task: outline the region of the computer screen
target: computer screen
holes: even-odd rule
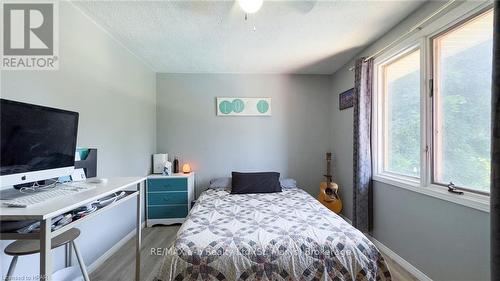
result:
[[[0,176],[5,179],[7,175],[19,174],[74,166],[79,113],[35,105],[2,99],[0,99],[0,117],[1,129],[0,137],[1,141],[0,160]]]

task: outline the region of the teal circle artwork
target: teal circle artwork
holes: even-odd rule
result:
[[[257,109],[261,114],[265,113],[269,110],[269,106],[268,102],[264,100],[260,100],[257,104]]]
[[[234,99],[232,103],[232,110],[236,113],[241,113],[244,109],[245,106],[243,101],[240,99]]]
[[[231,102],[227,101],[222,101],[219,105],[219,109],[221,113],[226,114],[228,114],[232,112],[233,111],[233,107]]]

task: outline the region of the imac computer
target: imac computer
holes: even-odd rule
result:
[[[9,186],[28,183],[70,175],[74,168],[79,113],[75,112],[41,106],[18,102],[4,99],[0,99],[0,136],[1,140],[0,159],[0,190]]]

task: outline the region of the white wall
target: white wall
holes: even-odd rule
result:
[[[453,203],[375,181],[374,188],[374,227],[372,236],[384,244],[434,280],[489,280],[489,214]],[[331,143],[335,161],[334,178],[339,184],[344,205],[343,213],[352,220],[352,181],[353,149],[352,145],[353,123],[353,108],[338,111],[338,94],[354,86],[354,73],[348,69],[355,64],[352,60],[332,76],[332,134]],[[357,57],[368,56],[391,42],[446,2],[429,2],[361,53]]]
[[[110,37],[68,2],[60,2],[60,69],[56,71],[1,71],[1,97],[14,100],[76,111],[80,113],[78,140],[78,147],[94,147],[98,149],[98,176],[104,177],[123,176],[144,176],[151,170],[151,155],[156,149],[156,110],[155,73]],[[135,220],[135,206],[133,199],[122,206],[95,218],[81,225],[82,234],[77,240],[87,265],[95,260],[133,229]],[[38,274],[38,256],[20,257],[15,276]],[[2,254],[1,263],[2,277],[6,272],[10,258]],[[57,251],[53,258],[57,268],[61,266],[64,259],[61,251]],[[9,243],[2,240],[1,251]]]
[[[223,74],[157,74],[157,142],[159,151],[168,152],[170,156],[179,155],[182,161],[190,162],[196,174],[196,182],[198,194],[206,188],[209,180],[215,177],[230,176],[231,171],[279,171],[283,176],[296,178],[300,186],[315,196],[324,171],[324,155],[329,149],[330,126],[327,121],[330,114],[330,76],[322,75],[267,75]],[[216,117],[216,100],[217,96],[244,97],[252,97],[259,96],[272,98],[272,117]]]

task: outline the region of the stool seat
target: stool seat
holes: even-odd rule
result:
[[[8,245],[4,250],[5,254],[12,256],[21,256],[35,254],[40,252],[40,244],[38,240],[18,240]],[[75,240],[80,234],[80,230],[76,228],[72,228],[67,231],[51,239],[51,248],[54,249],[71,242]]]

